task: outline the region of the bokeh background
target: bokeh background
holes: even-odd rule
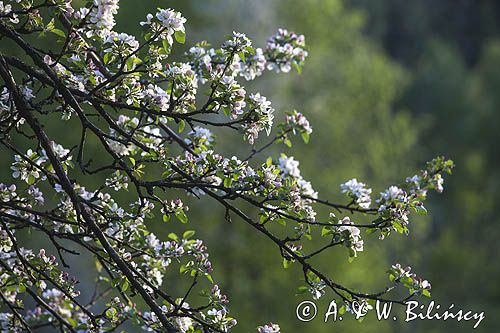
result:
[[[175,1],[121,0],[116,30],[138,34],[138,22],[158,7],[171,7],[181,11],[187,19],[188,44],[204,39],[217,46],[234,30],[245,33],[254,40],[255,46],[264,46],[266,38],[278,28],[283,27],[305,34],[310,54],[302,74],[276,75],[268,73],[248,87],[248,91],[259,91],[272,100],[280,119],[286,111],[297,109],[310,119],[314,132],[308,145],[298,143],[291,149],[281,149],[301,161],[302,175],[311,181],[321,196],[340,201],[339,184],[355,176],[373,187],[375,193],[413,173],[434,156],[442,154],[454,160],[457,166],[453,176],[446,178],[444,195],[432,195],[428,206],[430,215],[412,220],[410,236],[394,235],[383,241],[367,236],[365,250],[354,263],[348,264],[346,252],[335,250],[325,254],[316,262],[327,274],[345,285],[368,291],[376,291],[388,282],[385,270],[393,263],[411,264],[414,270],[432,282],[432,299],[446,308],[454,302],[456,308],[485,312],[486,317],[476,332],[500,332],[500,190],[500,2],[493,0],[377,0],[287,0],[277,1],[255,0],[182,0]],[[295,296],[302,275],[297,267],[282,269],[279,251],[264,238],[237,220],[227,224],[223,211],[207,202],[190,199],[190,225],[209,247],[215,270],[214,276],[229,296],[231,313],[239,322],[235,332],[253,332],[258,324],[271,321],[279,323],[284,333],[307,332],[470,332],[474,323],[449,321],[377,321],[372,314],[360,323],[352,319],[325,324],[320,317],[309,323],[300,323],[295,316],[295,307],[306,296]],[[249,146],[227,133],[219,132],[218,141],[227,153],[248,153]],[[164,236],[174,228],[159,222],[150,226]],[[76,270],[83,274],[94,264],[89,259],[88,264],[81,260]],[[11,161],[2,157],[0,173],[6,175]],[[51,124],[54,133],[65,134],[64,124]],[[333,295],[328,294],[318,305],[322,313]],[[87,179],[88,188],[101,183],[102,178]]]

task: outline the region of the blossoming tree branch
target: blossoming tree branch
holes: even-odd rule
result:
[[[255,161],[274,145],[290,145],[296,135],[307,141],[313,129],[304,115],[296,111],[279,116],[268,99],[259,93],[246,91],[244,84],[268,72],[300,71],[307,56],[304,36],[280,28],[262,48],[255,48],[244,34],[234,32],[219,48],[202,41],[188,49],[180,63],[168,58],[179,43],[185,43],[185,17],[172,9],[161,9],[143,19],[141,37],[113,31],[119,0],[83,1],[84,7],[74,8],[70,0],[0,0],[0,43],[10,46],[0,53],[0,142],[10,154],[0,160],[11,163],[12,179],[0,185],[0,325],[3,332],[29,332],[48,326],[60,332],[106,332],[133,324],[148,332],[228,332],[238,323],[229,314],[227,298],[211,276],[213,270],[206,245],[189,230],[182,234],[154,235],[145,222],[163,223],[173,219],[188,223],[188,205],[176,196],[185,191],[192,200],[209,200],[225,208],[224,220],[247,224],[275,244],[286,265],[301,265],[305,284],[299,289],[319,298],[328,290],[344,301],[348,312],[353,301],[370,304],[377,300],[401,302],[420,295],[429,296],[430,283],[398,264],[389,269],[388,287],[376,293],[359,292],[338,283],[311,264],[311,258],[336,248],[347,248],[350,261],[365,249],[362,230],[385,238],[392,233],[408,233],[410,213],[426,213],[423,203],[429,190],[443,191],[443,173],[449,173],[454,163],[439,156],[427,164],[423,170],[382,192],[374,201],[371,188],[353,178],[340,186],[346,202],[335,203],[321,198],[299,171],[299,162],[289,155],[269,156],[264,164]],[[68,256],[92,256],[96,262],[95,290],[90,300],[81,296],[77,284],[80,277],[69,274]],[[216,139],[209,128],[237,132],[250,146],[248,155],[227,157],[217,151]],[[46,124],[56,121],[74,124],[67,130],[78,134],[79,142],[56,140]],[[167,272],[189,282],[187,290],[168,290]],[[32,238],[46,239],[46,249],[34,249],[18,234],[28,229]],[[85,184],[86,175],[105,175],[106,182],[96,189]],[[391,291],[398,286],[409,289],[407,299],[392,299]],[[271,323],[256,328],[260,332],[280,332],[279,325]],[[303,241],[315,237],[316,251],[303,251]],[[319,216],[315,210],[320,204],[331,209],[329,216]],[[89,142],[99,146],[98,156],[89,156]],[[202,292],[204,304],[193,304],[192,295]],[[371,217],[371,223],[357,223],[357,216]],[[125,190],[129,203],[117,198]],[[276,118],[282,123],[272,128]]]

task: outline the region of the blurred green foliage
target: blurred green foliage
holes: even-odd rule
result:
[[[426,239],[420,260],[427,263],[434,289],[433,297],[445,304],[452,303],[477,310],[485,310],[487,318],[476,331],[485,332],[498,331],[500,324],[495,315],[500,309],[500,291],[499,286],[500,266],[496,257],[500,252],[498,207],[500,178],[498,141],[500,143],[500,66],[500,4],[495,1],[374,1],[356,0],[353,5],[364,9],[369,23],[366,27],[366,32],[391,55],[411,72],[411,83],[396,104],[429,119],[429,126],[421,137],[421,146],[425,148],[427,157],[440,151],[453,158],[457,166],[454,176],[450,178],[445,197],[435,201],[431,210],[433,219],[431,232]],[[446,330],[469,332],[470,326],[459,324],[436,325],[427,322],[424,330],[435,332]]]

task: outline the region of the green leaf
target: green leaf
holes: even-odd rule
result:
[[[182,210],[177,210],[175,213],[175,215],[181,223],[187,223],[188,221],[188,219],[184,211]]]
[[[164,214],[163,217],[163,222],[167,222],[170,221],[171,216],[169,215],[171,214]]]
[[[182,119],[181,121],[180,119],[178,127],[178,132],[181,133],[184,131],[185,127],[185,123]]]
[[[174,33],[174,37],[177,42],[181,44],[184,44],[185,42],[185,33],[181,31],[177,31]]]
[[[122,278],[118,277],[114,279],[113,279],[111,283],[111,284],[113,287],[117,287],[119,284],[121,280],[121,279]]]
[[[379,229],[375,228],[370,228],[365,231],[367,235],[371,234],[377,231]]]
[[[27,182],[29,185],[33,185],[36,181],[36,178],[32,175],[30,175],[27,180]]]
[[[392,226],[394,227],[397,232],[402,234],[404,231],[404,229],[402,225],[398,222],[394,222]]]
[[[88,325],[84,323],[79,324],[78,326],[74,327],[79,330],[85,330],[85,332],[88,328]]]
[[[418,205],[414,208],[416,212],[416,213],[420,215],[427,215],[427,209],[422,205]]]
[[[293,67],[297,70],[298,74],[301,74],[302,72],[302,67],[298,64],[296,62],[292,62]]]
[[[238,51],[238,55],[243,62],[245,62],[245,57],[244,52],[240,51],[239,53]]]
[[[188,230],[184,232],[182,237],[184,238],[182,239],[188,239],[194,235],[195,233],[195,231],[193,230]]]
[[[286,220],[279,218],[275,220],[276,222],[283,226],[286,226]]]
[[[117,309],[111,308],[107,310],[106,311],[105,313],[108,318],[113,318],[115,316],[116,310]]]
[[[309,290],[308,286],[299,286],[297,289],[297,295],[303,294],[307,292]]]
[[[246,51],[252,55],[255,55],[255,51],[252,46],[247,46],[246,49]]]
[[[168,238],[173,239],[171,240],[177,241],[179,240],[178,236],[174,233],[169,233],[168,236]]]
[[[95,263],[96,268],[99,273],[101,272],[103,267],[100,261],[98,260],[96,260]]]
[[[231,111],[230,109],[226,107],[222,107],[223,112],[225,116],[230,116],[231,112]]]
[[[129,283],[128,280],[125,280],[122,285],[121,287],[122,291],[123,292],[127,291],[129,287]]]
[[[308,143],[310,138],[309,133],[305,132],[303,132],[302,131],[301,136],[304,142],[305,143],[307,144]]]
[[[132,69],[135,62],[134,58],[132,57],[130,57],[126,62],[127,69],[130,70]]]
[[[162,42],[163,48],[166,51],[164,52],[168,52],[169,50],[169,45],[167,40],[165,38]]]
[[[46,31],[50,31],[54,29],[55,27],[55,22],[53,18],[46,26],[45,29]]]
[[[16,291],[18,290],[18,286],[14,284],[12,285],[3,287],[5,291],[12,292]]]
[[[56,28],[53,29],[49,31],[60,37],[64,38],[66,37],[65,33],[61,30]]]
[[[21,283],[18,286],[18,290],[17,288],[18,293],[22,293],[26,292],[26,288],[25,284]]]
[[[78,324],[78,323],[75,319],[71,318],[65,318],[72,327],[76,327]]]

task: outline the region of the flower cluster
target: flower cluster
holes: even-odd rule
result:
[[[309,122],[305,116],[301,113],[296,111],[291,112],[293,113],[289,113],[286,117],[286,122],[289,127],[290,128],[295,132],[295,131],[299,131],[300,133],[304,133],[308,135],[312,133],[312,128]]]
[[[260,333],[280,333],[281,331],[281,330],[278,324],[269,323],[258,327],[257,330]]]
[[[17,193],[16,192],[17,188],[15,184],[12,184],[8,186],[2,183],[0,183],[0,201],[3,202],[8,202],[12,200],[17,197]]]
[[[184,23],[187,21],[182,16],[180,12],[176,12],[171,9],[160,9],[156,16],[156,17],[163,27],[168,29],[168,33],[171,34],[177,31],[185,32]],[[150,15],[148,15],[148,21],[151,19]]]
[[[283,174],[289,175],[296,178],[301,178],[299,166],[300,163],[293,158],[295,157],[288,157],[286,155],[279,157],[279,165],[278,165]]]
[[[308,53],[305,49],[305,39],[303,35],[298,35],[285,29],[279,29],[275,34],[270,37],[267,43],[265,51],[268,62],[267,66],[270,70],[274,70],[278,72],[288,72],[291,70],[292,66],[296,68],[300,68],[308,54]]]
[[[12,248],[13,244],[13,243],[9,235],[5,229],[4,231],[1,225],[0,227],[0,252],[10,252]]]
[[[11,166],[12,174],[13,178],[19,178],[31,186],[40,180],[46,180],[48,174],[54,173],[53,168],[46,154],[46,151],[42,149],[40,153],[36,152],[29,148],[25,155],[15,155],[13,164]],[[72,157],[70,154],[70,150],[64,148],[60,145],[54,142],[51,142],[52,150],[62,161],[62,166],[66,169],[69,167],[73,167],[72,161]]]
[[[353,199],[356,204],[360,207],[364,209],[368,209],[371,204],[371,197],[372,189],[366,187],[366,184],[360,182],[355,178],[354,178],[342,184],[341,185],[341,192],[346,194],[349,197]]]
[[[420,214],[426,214],[427,211],[423,204],[423,200],[425,200],[430,189],[434,189],[438,192],[443,192],[443,179],[441,173],[444,172],[450,173],[454,163],[450,160],[446,160],[442,157],[437,157],[427,164],[427,168],[423,170],[417,175],[411,177],[407,177],[404,186],[401,187],[392,185],[382,192],[377,200],[379,214],[381,218],[390,221],[390,225],[382,228],[380,238],[383,239],[389,234],[391,230],[395,230],[400,233],[408,233],[409,217],[412,210]]]
[[[120,115],[115,123],[109,129],[110,134],[107,140],[108,146],[113,152],[120,156],[141,154],[140,155],[145,157],[148,153],[145,148],[161,152],[163,149],[162,145],[163,141],[161,134],[160,128],[154,125],[151,119],[148,119],[142,123],[138,118],[134,117],[131,118],[124,115]],[[135,132],[135,143],[124,143],[129,132]],[[141,148],[138,147],[140,144]]]
[[[195,46],[191,47],[185,55],[191,66],[195,71],[199,79],[202,84],[206,83],[211,78],[214,76],[214,72],[217,73],[222,73],[225,63],[226,58],[222,52],[222,50],[218,50],[218,52],[214,49],[209,47],[208,43],[202,42]]]
[[[19,23],[19,19],[17,14],[14,12],[13,11],[12,6],[13,5],[4,3],[4,1],[0,1],[0,15],[9,19],[10,22],[14,24]],[[9,0],[11,1],[13,0]]]
[[[210,309],[207,311],[202,313],[203,320],[208,323],[209,323],[222,332],[229,332],[231,328],[235,326],[238,322],[233,318],[229,317],[227,309],[222,306]],[[174,317],[172,324],[182,333],[193,332],[197,332],[204,327],[188,316],[183,316],[182,314]],[[143,325],[142,330],[152,332],[162,327],[156,314],[152,312],[146,311],[142,317]],[[162,311],[166,314],[176,311],[176,308],[179,304],[168,306],[166,305],[162,306]],[[180,307],[180,311],[187,313],[191,310],[189,303],[184,302]],[[181,302],[177,299],[177,303]]]
[[[15,178],[19,178],[27,183],[31,185],[35,183],[38,178],[42,177],[42,181],[46,177],[41,175],[43,167],[47,160],[44,156],[37,153],[30,149],[25,154],[25,156],[17,155],[14,156],[14,163],[12,164],[11,169],[13,171],[12,176]]]
[[[267,98],[263,96],[258,93],[249,96],[247,101],[250,109],[249,113],[246,115],[247,121],[244,126],[245,138],[250,142],[248,143],[253,144],[258,137],[260,131],[265,130],[268,136],[269,135],[272,127],[274,116],[273,114],[274,110],[271,106],[271,102],[267,100]]]
[[[298,187],[300,190],[300,195],[303,196],[313,198],[317,198],[318,194],[312,187],[311,183],[303,178],[300,174],[300,170],[298,168],[299,162],[295,161],[293,157],[287,157],[286,155],[282,155],[279,159],[279,167],[282,172],[291,176],[296,179]],[[307,199],[306,202],[310,202]]]
[[[109,34],[103,44],[109,47],[103,51],[106,53],[111,53],[116,56],[124,57],[128,56],[133,52],[138,49],[139,43],[134,36],[129,35],[125,33],[118,33],[114,32]]]
[[[313,298],[313,299],[317,300],[321,298],[325,293],[325,291],[326,285],[324,281],[320,280],[319,282],[311,282],[311,284],[308,290],[311,294]]]
[[[288,193],[293,210],[296,213],[302,212],[303,215],[308,221],[315,222],[316,213],[310,204],[311,204],[311,198],[317,198],[317,193],[313,188],[310,182],[304,179],[301,175],[299,168],[299,162],[292,158],[282,154],[278,161],[279,162],[278,167],[283,175],[290,181],[290,188],[285,188]]]
[[[245,56],[244,61],[239,55],[235,55],[235,59],[233,65],[233,70],[248,81],[253,80],[257,77],[262,75],[262,74],[266,68],[267,60],[262,49],[260,48],[256,48],[253,55],[251,52],[250,54]]]
[[[349,217],[346,216],[339,221],[340,226],[334,228],[335,241],[340,242],[349,249],[349,254],[350,258],[357,257],[357,253],[363,251],[364,247],[364,243],[361,237],[360,230],[359,228],[355,227]]]
[[[128,189],[129,181],[128,177],[118,170],[116,170],[111,176],[106,179],[105,184],[107,186],[115,190],[115,191],[126,190]]]
[[[305,41],[304,36],[295,34],[281,29],[269,39],[266,49],[258,48],[252,48],[251,41],[247,38],[245,34],[234,32],[232,38],[224,42],[221,49],[217,49],[209,48],[208,44],[203,42],[194,47],[190,48],[187,55],[199,75],[203,84],[215,75],[222,73],[229,74],[234,77],[239,76],[243,77],[247,80],[253,80],[257,77],[261,76],[265,69],[289,72],[293,65],[299,72],[308,53],[305,50]],[[226,66],[229,59],[229,68]]]
[[[221,102],[217,102],[217,107],[221,107],[226,114],[230,115],[233,120],[237,118],[244,113],[244,109],[246,105],[245,98],[246,92],[235,79],[231,76],[224,76],[219,83],[219,88],[214,95],[215,98]]]
[[[158,35],[161,40],[166,40],[168,47],[168,51],[170,51],[170,47],[173,43],[173,34],[177,40],[183,42],[185,33],[185,29],[184,25],[186,21],[182,14],[171,9],[159,9],[157,13],[154,15],[150,13],[146,15],[146,21],[141,22],[140,25],[146,28],[150,31],[149,37]]]
[[[226,308],[223,307],[219,309],[214,308],[208,311],[206,315],[206,319],[212,324],[219,328],[222,332],[227,332],[237,324],[237,322],[233,317],[228,316],[228,312]]]
[[[215,137],[212,132],[208,129],[203,127],[197,126],[195,126],[192,131],[191,131],[187,134],[187,138],[185,140],[186,143],[191,144],[195,147],[197,147],[202,146],[207,148],[212,146],[214,143]]]
[[[81,8],[74,13],[75,17],[79,20],[86,20],[88,19],[90,23],[92,23],[94,27],[94,31],[89,30],[87,36],[91,37],[95,33],[98,37],[106,38],[113,29],[115,25],[115,21],[114,17],[117,13],[119,8],[119,0],[94,0],[91,9],[85,7]]]
[[[240,52],[245,49],[251,46],[251,42],[247,37],[245,34],[233,31],[233,33],[232,38],[226,41],[222,44],[222,48],[228,52],[234,54]]]
[[[431,285],[427,280],[420,278],[414,273],[411,272],[411,267],[408,266],[404,268],[398,263],[393,265],[388,272],[391,282],[398,283],[403,283],[408,290],[409,290],[410,294],[421,294],[425,296],[430,297],[430,293]]]
[[[1,113],[6,112],[10,111],[10,110],[13,105],[12,103],[11,103],[9,90],[5,87],[4,87],[0,93],[0,110],[3,112]]]

